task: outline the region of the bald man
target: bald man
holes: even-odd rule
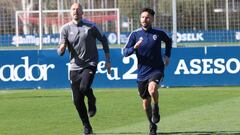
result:
[[[96,113],[96,98],[93,93],[91,86],[93,81],[97,66],[98,62],[98,52],[96,44],[96,39],[100,41],[102,44],[106,59],[105,65],[109,74],[110,74],[110,70],[111,66],[110,61],[109,46],[106,38],[97,27],[94,23],[83,19],[83,10],[81,4],[77,3],[73,3],[71,7],[70,13],[73,20],[66,24],[61,28],[60,37],[60,44],[57,51],[60,56],[64,55],[66,48],[68,48],[70,55],[70,79],[74,104],[81,120],[84,128],[84,134],[93,134],[91,123],[90,125],[89,117],[93,117]],[[84,101],[85,95],[88,99],[88,111]]]

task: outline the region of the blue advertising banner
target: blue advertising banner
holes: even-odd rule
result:
[[[177,42],[180,43],[199,43],[220,42],[239,42],[240,40],[240,31],[238,30],[197,30],[195,31],[178,31],[177,34]]]
[[[68,61],[67,55],[61,59],[58,56],[55,50],[38,51],[36,50],[20,50],[18,51],[1,51],[0,56],[1,59],[0,64],[0,89],[6,89],[21,88],[19,89],[34,88],[38,89],[41,88],[62,88],[69,87],[69,83],[67,73],[67,68],[66,64]]]
[[[196,48],[174,48],[172,51],[172,55],[170,65],[166,68],[164,80],[161,85],[169,87],[182,86],[229,86],[240,85],[240,47],[198,47]],[[61,57],[57,55],[56,50],[19,50],[15,51],[0,51],[0,89],[22,89],[59,88],[69,88],[70,85],[68,73],[69,57],[68,53]],[[121,49],[111,49],[111,75],[108,75],[104,65],[105,63],[103,50],[99,48],[99,63],[97,67],[97,70],[93,84],[93,87],[97,88],[136,87],[137,69],[137,59],[135,55],[132,55],[128,57],[123,57],[121,53]]]
[[[219,42],[239,42],[240,40],[240,30],[208,30],[197,30],[195,31],[178,31],[177,34],[177,42],[180,43],[200,43]],[[39,45],[39,35],[19,35],[18,38],[14,35],[8,34],[10,35],[0,35],[0,46],[15,46],[17,45],[17,41],[20,46],[28,45],[37,46]],[[43,45],[58,45],[59,41],[59,34],[46,34],[48,35],[43,35]],[[116,44],[118,43],[117,34],[112,32],[107,32],[103,33],[105,34],[108,40],[109,44]],[[120,35],[120,42],[121,44],[125,44],[127,42],[130,32],[122,32]],[[169,33],[170,37],[173,33]]]
[[[240,85],[240,47],[200,47],[198,48],[181,48],[173,49],[171,61],[171,65],[167,68],[166,73],[165,81],[164,82],[166,86],[221,86]]]

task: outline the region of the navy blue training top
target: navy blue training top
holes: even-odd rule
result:
[[[172,41],[165,32],[159,29],[153,28],[151,28],[145,31],[144,29],[140,28],[132,32],[129,37],[128,41],[123,49],[123,55],[126,57],[134,53],[135,51],[138,61],[138,76],[137,80],[139,81],[143,81],[148,79],[153,75],[159,73],[163,73],[164,75],[164,63],[162,58],[161,49],[161,41],[165,42],[166,47],[164,56],[165,55],[169,57],[171,56]],[[138,49],[134,49],[134,46],[139,39],[143,39],[142,43]]]

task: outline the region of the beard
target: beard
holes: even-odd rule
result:
[[[73,15],[73,19],[75,20],[79,20],[79,16],[77,15]]]
[[[72,19],[76,21],[79,21],[82,17],[82,15],[78,13],[72,13]]]
[[[147,29],[152,26],[150,25],[152,24],[145,23],[141,23],[141,24],[143,28]]]

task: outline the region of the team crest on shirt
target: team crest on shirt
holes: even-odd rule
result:
[[[153,35],[153,40],[157,40],[157,35]]]

